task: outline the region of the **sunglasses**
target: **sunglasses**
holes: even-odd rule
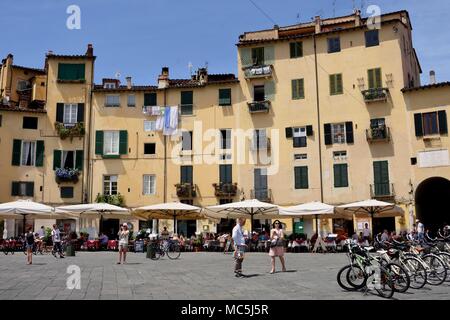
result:
[[[275,223],[275,225],[279,225],[281,223],[276,222],[278,223]]]

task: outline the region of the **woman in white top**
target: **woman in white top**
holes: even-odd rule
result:
[[[275,257],[279,256],[282,267],[282,271],[285,272],[286,270],[284,256],[284,234],[282,228],[281,222],[279,220],[275,220],[273,224],[273,228],[270,233],[270,237],[271,245],[269,255],[271,258],[271,264],[272,268],[270,272],[272,275],[275,271]]]
[[[126,255],[128,248],[129,232],[127,223],[124,223],[118,233],[119,241],[119,262],[116,263],[121,265],[122,261],[122,256],[123,258],[123,264],[127,263],[126,262]]]

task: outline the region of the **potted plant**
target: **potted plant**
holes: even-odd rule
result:
[[[57,168],[55,171],[55,179],[57,183],[66,182],[71,182],[75,183],[78,182],[78,177],[80,173],[78,169]]]
[[[196,238],[193,243],[194,251],[197,252],[201,251],[202,249],[203,241],[203,237],[201,233],[196,237]]]
[[[55,128],[58,134],[62,140],[66,139],[68,137],[72,138],[71,139],[72,141],[73,137],[78,136],[80,137],[85,135],[85,129],[84,124],[83,122],[79,122],[69,126],[63,123],[57,122],[55,124]]]

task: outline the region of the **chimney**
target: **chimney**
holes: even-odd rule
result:
[[[47,55],[48,56],[50,56],[54,54],[52,50],[48,50]]]
[[[207,83],[208,77],[207,68],[199,68],[197,72],[197,79],[201,85],[203,85]]]
[[[132,79],[129,75],[127,78],[126,76],[127,89],[131,89],[132,87],[132,83],[131,81]]]
[[[161,89],[168,88],[169,86],[169,68],[167,67],[163,67],[162,70],[161,74],[158,78],[158,88]]]
[[[93,45],[92,44],[88,44],[86,54],[84,55],[91,57],[93,57],[94,53],[93,49]]]
[[[358,27],[361,25],[361,11],[357,9],[354,10],[355,20],[355,26]]]
[[[6,62],[6,66],[14,65],[13,64],[13,56],[12,54],[8,54],[5,61]]]
[[[430,84],[432,85],[436,84],[436,75],[434,70],[431,70],[430,73]]]
[[[319,16],[315,16],[315,33],[317,34],[321,32],[321,17]]]

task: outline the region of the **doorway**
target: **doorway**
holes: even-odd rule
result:
[[[179,235],[184,234],[182,235],[186,238],[190,238],[193,234],[195,237],[195,233],[197,230],[197,225],[196,220],[178,220],[177,223],[177,234]]]
[[[119,227],[120,223],[119,219],[103,219],[101,220],[100,231],[102,232],[106,235],[107,235],[109,239],[116,239],[119,231]]]

